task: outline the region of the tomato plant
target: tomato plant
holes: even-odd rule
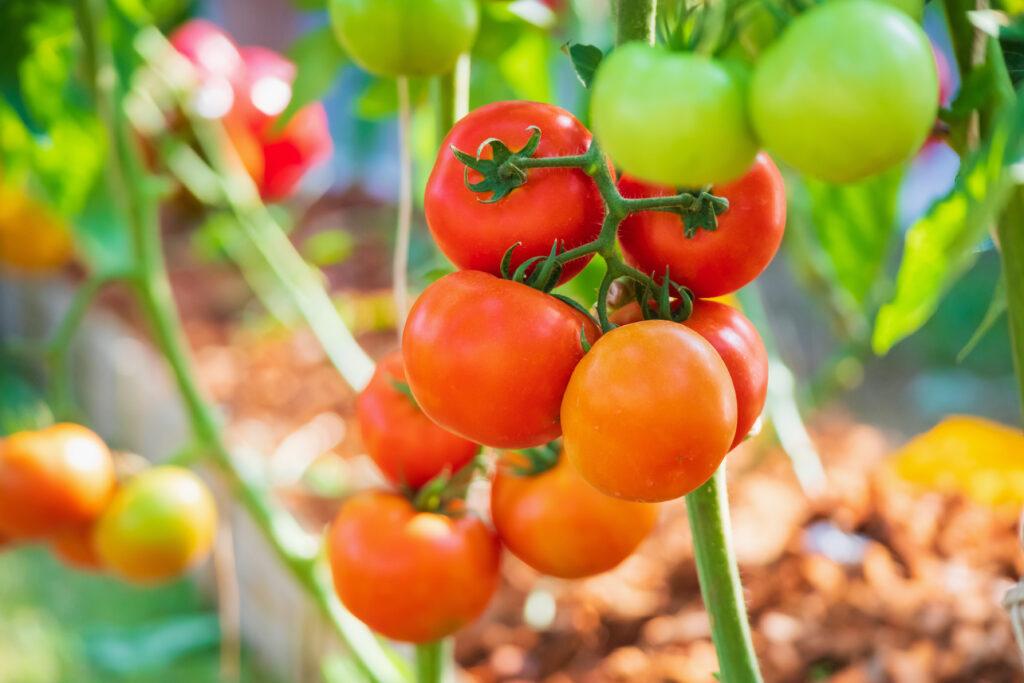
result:
[[[682,187],[695,187],[732,180],[740,176],[753,161],[758,145],[748,118],[745,92],[747,76],[742,67],[693,54],[671,52],[639,43],[631,43],[617,49],[600,64],[593,86],[591,113],[595,135],[614,161],[627,173],[647,181]]]
[[[493,149],[484,143],[491,138],[498,138],[513,151],[525,148],[538,128],[539,138],[535,153],[547,156],[564,156],[582,154],[591,146],[591,134],[579,121],[563,108],[535,102],[503,101],[481,107],[457,122],[443,142],[426,187],[424,209],[431,234],[440,249],[458,268],[478,270],[498,275],[504,253],[518,243],[512,254],[510,270],[530,258],[549,254],[556,241],[564,250],[578,246],[597,238],[604,213],[602,198],[593,180],[578,168],[531,169],[524,183],[496,201],[486,200],[466,184],[482,182],[480,173],[465,166],[452,152],[452,148],[486,159],[493,159]],[[588,257],[566,263],[560,279],[563,283],[580,271],[590,261]]]
[[[615,567],[634,551],[653,529],[658,519],[658,507],[651,504],[626,501],[603,494],[589,485],[561,454],[551,468],[536,474],[516,471],[524,466],[521,457],[510,454],[494,476],[491,491],[491,514],[499,539],[514,555],[541,573],[562,578],[579,578],[605,572]]]
[[[400,353],[394,353],[381,360],[369,384],[360,395],[356,407],[356,415],[363,441],[368,453],[388,479],[395,483],[418,489],[446,469],[450,472],[458,471],[477,454],[479,446],[438,426],[420,410],[405,384],[405,373]]]
[[[472,46],[479,24],[479,10],[475,0],[331,0],[328,5],[333,26],[340,42],[359,65],[371,73],[387,76],[426,76],[442,74],[452,69],[458,57]]]
[[[596,327],[588,317],[554,297],[521,284],[476,271],[458,271],[442,278],[426,289],[411,309],[402,340],[402,355],[411,391],[425,414],[442,427],[478,443],[499,448],[521,448],[544,444],[560,435],[559,409],[572,370],[583,356],[582,335],[592,342],[599,335]]]
[[[345,503],[328,531],[328,552],[335,585],[342,603],[354,614],[377,632],[392,639],[419,643],[437,640],[453,633],[480,615],[487,606],[499,583],[500,547],[498,540],[482,521],[470,515],[453,518],[436,513],[416,511],[408,500],[397,494],[378,491],[358,493]]]
[[[718,227],[716,231],[699,230],[690,238],[684,236],[685,224],[679,216],[670,213],[646,211],[633,214],[623,221],[619,230],[619,239],[627,261],[643,272],[663,276],[667,269],[672,280],[689,288],[697,297],[713,297],[730,293],[751,282],[766,268],[781,244],[786,218],[786,199],[782,176],[772,160],[761,152],[750,168],[735,181],[712,187],[711,192],[728,200],[730,209],[718,218]],[[624,197],[668,196],[675,192],[671,187],[651,185],[624,175],[618,186]]]
[[[604,493],[629,500],[655,502],[681,497],[706,481],[718,467],[735,438],[737,411],[736,396],[726,365],[712,346],[695,331],[668,321],[650,320],[620,327],[602,336],[574,370],[565,392],[561,413],[565,454],[587,482]]]
[[[165,581],[178,577],[206,559],[211,551],[217,526],[217,511],[213,496],[203,481],[189,470],[173,466],[161,466],[145,471],[124,483],[96,523],[94,542],[101,561],[116,575],[126,580],[144,583]]]
[[[873,175],[908,158],[923,144],[934,123],[939,96],[936,66],[926,34],[905,13],[876,2],[837,2],[820,6],[796,18],[776,42],[765,51],[756,67],[750,87],[750,105],[755,129],[767,148],[805,174],[833,182],[847,182]]]
[[[62,423],[37,431],[26,431],[13,434],[0,441],[0,531],[12,539],[38,539],[68,527],[90,522],[104,509],[115,487],[114,463],[107,446],[95,433],[79,425]]]

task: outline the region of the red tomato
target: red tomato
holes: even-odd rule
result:
[[[729,209],[718,218],[718,230],[711,232],[701,229],[691,238],[685,238],[682,218],[675,214],[653,211],[638,212],[626,218],[619,228],[619,239],[627,261],[643,272],[661,278],[669,266],[672,281],[690,288],[697,297],[714,297],[732,292],[749,283],[765,269],[780,246],[785,224],[786,200],[782,177],[773,161],[762,151],[748,171],[737,180],[712,187],[711,193],[729,199]],[[620,191],[627,199],[675,194],[675,188],[648,184],[624,175],[619,184]]]
[[[597,339],[600,331],[585,315],[559,300],[523,284],[475,271],[457,271],[438,280],[425,290],[410,310],[403,337],[402,354],[410,387],[424,413],[441,426],[475,442],[499,448],[525,448],[550,442],[560,434],[559,410],[565,388],[574,367],[584,355],[580,332],[585,329],[589,342]]]
[[[93,523],[89,523],[68,528],[58,532],[50,537],[50,543],[54,554],[68,566],[85,571],[97,571],[104,568],[104,564],[100,558],[93,540]]]
[[[571,113],[556,106],[528,101],[506,101],[491,104],[475,110],[455,124],[443,143],[426,187],[425,212],[430,231],[442,252],[459,268],[479,270],[499,275],[502,256],[515,242],[523,242],[513,253],[512,269],[530,257],[549,254],[556,239],[568,249],[593,240],[598,236],[604,214],[603,201],[593,180],[578,168],[529,169],[527,182],[495,203],[483,203],[490,195],[475,192],[466,187],[466,167],[453,155],[450,146],[473,155],[487,138],[497,138],[514,151],[524,148],[531,135],[530,125],[539,127],[542,134],[535,157],[580,155],[590,147],[592,135]],[[560,282],[567,281],[585,266],[590,256],[566,264]],[[468,181],[477,182],[483,178],[477,171],[469,171]],[[483,148],[482,158],[492,158],[490,146]]]
[[[692,314],[683,324],[697,332],[713,346],[724,362],[731,378],[737,399],[737,429],[731,448],[735,448],[746,437],[764,408],[768,383],[768,358],[762,339],[754,326],[741,312],[726,304],[708,300],[694,300]],[[610,316],[612,322],[622,325],[643,320],[639,305],[634,302],[621,308]]]
[[[0,532],[13,539],[43,537],[64,528],[90,522],[104,509],[115,488],[115,472],[112,456],[103,441],[89,429],[75,424],[58,424],[39,431],[24,431],[13,434],[0,441]]]
[[[241,76],[244,70],[244,64],[238,47],[224,31],[211,22],[201,19],[193,19],[184,23],[169,36],[169,41],[174,48],[191,62],[201,73],[202,77],[215,76],[222,76],[232,81]]]
[[[482,521],[469,515],[453,518],[433,513],[417,512],[407,500],[398,494],[379,491],[364,491],[350,498],[340,510],[327,535],[328,553],[336,590],[343,605],[373,630],[388,638],[410,642],[430,642],[450,635],[478,617],[484,610],[497,589],[500,578],[500,545],[497,538]]]
[[[585,480],[600,491],[627,500],[658,502],[683,496],[707,480],[719,466],[734,440],[737,412],[736,395],[725,364],[710,343],[686,326],[663,320],[649,320],[623,326],[604,334],[578,364],[566,389],[561,412],[565,454]]]
[[[517,557],[541,573],[563,578],[577,578],[602,573],[615,567],[634,551],[655,526],[658,516],[658,506],[622,500],[603,494],[585,482],[563,456],[553,468],[533,476],[518,476],[507,463],[499,468],[492,483],[491,496],[492,518],[500,540]]]
[[[472,460],[480,446],[438,426],[423,413],[412,399],[394,386],[393,382],[405,382],[405,374],[400,353],[394,353],[380,361],[369,384],[358,397],[356,408],[356,416],[367,452],[389,480],[418,489],[447,468],[453,473]]]

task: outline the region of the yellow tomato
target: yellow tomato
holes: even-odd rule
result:
[[[52,210],[15,188],[0,186],[0,261],[5,265],[28,271],[50,271],[65,265],[73,256],[73,244],[68,226]]]

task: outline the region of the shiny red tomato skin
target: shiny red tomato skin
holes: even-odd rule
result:
[[[729,199],[729,209],[718,217],[718,230],[711,232],[701,229],[690,239],[685,238],[682,218],[671,213],[652,211],[634,213],[625,219],[619,228],[619,239],[626,260],[642,272],[663,278],[667,265],[672,281],[690,288],[697,297],[716,297],[735,291],[752,281],[767,267],[781,244],[786,218],[786,198],[782,176],[771,158],[761,151],[747,172],[737,180],[712,186],[711,193]],[[619,184],[620,192],[627,198],[662,196],[676,193],[674,188],[649,184],[624,175]]]
[[[580,337],[583,329],[592,344],[600,332],[590,319],[558,299],[522,284],[477,271],[457,271],[438,280],[425,290],[410,311],[403,335],[402,352],[408,383],[423,412],[439,425],[477,443],[498,448],[523,448],[545,444],[561,434],[559,418],[561,400],[572,371],[584,354]]]
[[[535,157],[581,155],[590,147],[592,135],[572,114],[556,106],[528,101],[505,101],[490,104],[475,110],[455,124],[443,143],[426,187],[425,212],[431,234],[443,253],[460,269],[480,270],[499,276],[502,256],[515,242],[523,242],[513,253],[512,269],[530,257],[548,254],[556,239],[567,249],[593,240],[598,236],[604,214],[603,201],[594,181],[579,168],[529,169],[527,182],[494,204],[482,202],[490,196],[472,191],[465,185],[466,167],[452,154],[451,145],[473,156],[487,138],[498,138],[514,151],[524,148],[531,135],[530,125],[540,127],[541,137]],[[583,269],[590,257],[575,260],[566,265],[560,280],[565,282]],[[469,171],[469,182],[477,182],[483,177],[475,171]],[[492,158],[489,145],[482,152],[483,158]]]
[[[730,450],[744,440],[764,408],[768,385],[768,359],[766,349],[756,328],[740,311],[726,304],[714,301],[697,299],[693,303],[692,314],[683,324],[697,332],[712,345],[724,362],[731,378],[737,399],[737,422],[736,433]],[[639,305],[634,302],[617,310],[611,317],[612,322],[622,325],[640,321],[642,317]]]
[[[500,544],[495,534],[479,519],[470,515],[451,518],[435,513],[417,512],[404,497],[390,492],[364,491],[350,498],[342,507],[327,534],[328,555],[336,589],[341,601],[349,611],[379,634],[395,640],[420,643],[434,641],[452,634],[479,616],[495,593],[500,581]]]
[[[405,382],[405,374],[400,353],[395,352],[381,360],[369,384],[358,397],[356,408],[356,417],[367,452],[388,479],[393,483],[418,489],[446,469],[454,473],[471,461],[479,449],[478,445],[440,427],[424,414],[410,397],[395,387],[391,382]]]

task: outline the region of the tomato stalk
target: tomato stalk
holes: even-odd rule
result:
[[[240,469],[222,438],[217,414],[202,396],[190,361],[186,338],[175,307],[161,244],[155,197],[140,189],[137,180],[146,176],[138,151],[134,147],[120,109],[121,99],[109,41],[100,32],[106,21],[105,3],[100,0],[76,0],[75,6],[86,54],[85,64],[101,118],[111,140],[111,176],[115,181],[112,188],[123,197],[122,207],[129,227],[139,271],[133,282],[138,300],[149,322],[156,344],[167,360],[182,396],[195,434],[254,521],[263,532],[280,559],[333,625],[371,679],[383,683],[401,683],[407,680],[369,630],[343,609],[335,594],[318,556],[316,542],[301,529],[294,518],[275,504],[265,486]]]
[[[396,231],[396,239],[392,262],[392,284],[396,321],[396,331],[400,340],[409,308],[408,297],[407,272],[412,216],[412,167],[411,134],[411,108],[408,76],[398,76],[397,81],[398,99],[399,173],[398,221]]]
[[[998,223],[999,251],[1002,261],[1003,271],[1007,286],[1007,304],[1013,359],[1023,408],[1024,410],[1024,226],[1024,188],[1018,186],[1012,193],[1008,204]]]
[[[415,658],[417,683],[440,683],[443,678],[445,663],[444,640],[416,645]]]

